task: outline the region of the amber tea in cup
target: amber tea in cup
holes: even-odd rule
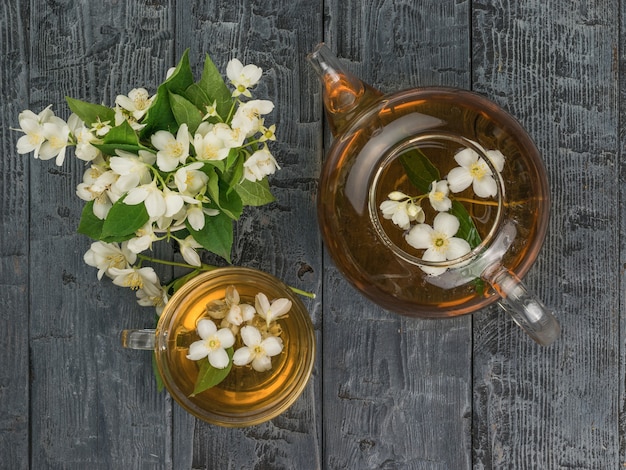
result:
[[[254,425],[268,420],[283,412],[292,405],[304,389],[312,371],[315,353],[315,340],[313,327],[308,313],[301,300],[283,283],[267,273],[247,268],[231,267],[221,268],[202,274],[188,282],[169,300],[155,330],[125,330],[122,335],[122,342],[125,347],[144,349],[154,349],[158,369],[166,388],[176,401],[187,411],[198,418],[214,424],[233,427]],[[249,366],[233,366],[225,380],[213,387],[194,395],[194,388],[199,372],[199,363],[188,358],[190,344],[200,339],[196,331],[196,325],[200,319],[207,318],[207,304],[213,301],[224,299],[228,286],[235,286],[243,303],[254,305],[255,296],[262,291],[269,299],[288,298],[293,304],[287,315],[276,320],[283,343],[283,351],[272,358],[272,369],[260,373]]]

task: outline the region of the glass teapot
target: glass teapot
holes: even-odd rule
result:
[[[549,346],[560,334],[559,323],[543,303],[531,294],[520,280],[537,257],[547,230],[550,201],[545,169],[536,146],[517,121],[494,103],[472,92],[442,87],[418,88],[385,95],[346,71],[326,45],[321,44],[307,57],[322,81],[324,105],[334,139],[324,163],[319,185],[318,218],[325,245],[338,268],[363,295],[386,309],[410,316],[440,318],[472,313],[497,301],[537,343]]]

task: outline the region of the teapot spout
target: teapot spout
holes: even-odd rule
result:
[[[382,93],[345,70],[337,58],[325,44],[321,42],[307,58],[322,81],[323,89],[323,102],[331,131],[335,137],[341,134],[350,121],[364,108],[381,97]]]

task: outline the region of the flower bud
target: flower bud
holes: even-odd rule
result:
[[[405,199],[409,198],[408,197],[407,195],[399,191],[392,191],[388,196],[389,199],[395,201],[399,201]]]

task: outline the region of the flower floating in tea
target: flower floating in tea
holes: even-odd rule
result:
[[[454,236],[458,231],[460,223],[458,218],[445,212],[440,212],[435,218],[432,226],[423,223],[415,225],[405,236],[407,243],[415,248],[426,250],[422,256],[422,260],[429,261],[438,262],[457,259],[468,253],[471,249],[469,243],[465,240]],[[432,275],[437,275],[445,272],[446,268],[442,267],[433,267],[422,265],[421,269],[425,272]]]
[[[485,152],[489,164],[473,148],[464,148],[455,154],[454,159],[459,166],[452,168],[444,179],[439,176],[439,171],[419,149],[413,149],[400,157],[408,179],[419,194],[412,196],[398,190],[392,191],[379,206],[383,218],[390,220],[404,232],[404,239],[409,246],[421,251],[421,260],[435,263],[455,260],[462,257],[480,244],[481,238],[470,214],[462,203],[484,205],[498,205],[498,202],[490,199],[498,195],[498,187],[493,170],[499,173],[503,170],[505,159],[499,150],[490,150]],[[419,266],[425,273],[435,276],[444,273],[448,268],[444,266],[431,266],[423,264]],[[459,193],[470,189],[480,199],[463,197]],[[431,207],[425,211],[420,204],[427,199]],[[426,223],[427,213],[433,217],[432,225]]]
[[[224,299],[212,300],[206,307],[206,316],[197,322],[196,330],[200,339],[191,343],[187,358],[199,362],[199,373],[194,389],[194,395],[206,390],[222,382],[229,374],[233,365],[241,367],[250,365],[255,372],[266,372],[272,369],[272,357],[279,355],[283,350],[282,329],[276,320],[286,317],[293,304],[289,299],[281,298],[270,302],[265,294],[259,292],[255,298],[255,306],[242,302],[235,286],[228,286]]]
[[[497,186],[492,171],[484,160],[479,155],[474,149],[466,148],[455,155],[455,159],[460,166],[450,171],[447,178],[450,189],[454,194],[462,191],[472,185],[474,193],[479,197],[483,198],[494,197],[497,193]],[[498,172],[502,172],[504,165],[504,157],[500,151],[493,150],[485,153]]]

